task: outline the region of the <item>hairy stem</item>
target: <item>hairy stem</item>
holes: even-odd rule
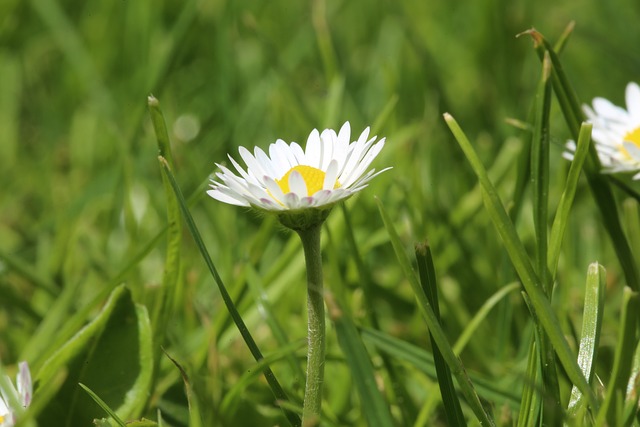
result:
[[[303,426],[319,425],[322,399],[322,391],[324,376],[325,350],[325,320],[323,294],[323,280],[320,238],[322,224],[318,224],[309,229],[297,231],[302,241],[307,271],[308,341],[307,368],[303,413]]]

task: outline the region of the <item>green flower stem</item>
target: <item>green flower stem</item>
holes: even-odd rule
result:
[[[324,375],[325,349],[325,319],[323,293],[323,280],[320,238],[322,224],[321,223],[304,230],[297,230],[302,241],[307,271],[308,341],[307,368],[302,420],[303,426],[319,424],[322,399],[322,390]]]

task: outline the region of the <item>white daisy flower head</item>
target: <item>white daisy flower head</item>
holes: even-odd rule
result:
[[[13,427],[16,422],[16,414],[20,413],[30,405],[33,392],[32,380],[27,362],[19,362],[19,371],[16,378],[16,385],[15,387],[9,378],[0,384],[0,427]]]
[[[216,164],[220,170],[212,181],[208,195],[217,200],[234,205],[250,207],[277,214],[284,225],[295,230],[308,228],[324,221],[334,205],[365,188],[372,179],[389,168],[377,172],[368,168],[384,146],[385,138],[378,140],[376,136],[370,137],[370,128],[366,128],[355,141],[351,142],[351,125],[347,121],[337,133],[330,128],[319,132],[316,128],[308,135],[305,150],[296,141],[289,144],[280,139],[270,145],[267,153],[257,146],[252,153],[244,147],[239,147],[239,153],[246,166],[246,170],[229,155],[229,159],[238,174],[220,164]]]
[[[582,108],[593,126],[592,137],[604,172],[608,173],[627,172],[640,172],[640,86],[632,81],[627,85],[625,93],[626,103],[626,109],[615,105],[607,99],[598,97],[593,100],[592,107],[586,105]],[[576,147],[575,142],[571,141],[567,145],[568,151],[563,155],[571,160]],[[640,179],[640,173],[636,173],[632,179]]]

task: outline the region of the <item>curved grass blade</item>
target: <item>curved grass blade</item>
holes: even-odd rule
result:
[[[520,289],[520,283],[514,282],[503,287],[490,297],[485,302],[479,309],[471,320],[467,324],[465,328],[459,336],[453,347],[454,352],[457,354],[461,353],[479,326],[486,318],[489,312],[504,298],[510,293],[519,289]]]
[[[550,273],[550,278],[552,282],[555,277],[560,254],[560,250],[568,220],[569,215],[576,191],[579,177],[590,146],[592,125],[584,122],[581,126],[574,158],[571,164],[564,189],[556,213],[552,227],[549,240],[548,266]]]
[[[513,265],[521,280],[537,316],[549,337],[557,355],[573,384],[576,384],[585,395],[591,407],[595,410],[599,406],[596,397],[583,375],[559,325],[558,319],[542,289],[540,281],[530,262],[513,224],[510,220],[494,187],[490,180],[484,167],[470,142],[453,117],[447,113],[444,116],[448,125],[459,144],[482,185],[485,204],[490,217],[501,237]]]
[[[217,285],[228,311],[246,344],[256,361],[262,360],[263,356],[251,334],[245,324],[218,273],[199,232],[194,220],[190,213],[183,195],[176,181],[166,160],[161,156],[158,157],[164,174],[166,175],[178,201],[179,205],[188,228],[208,268]],[[263,373],[276,399],[285,401],[289,400],[284,390],[269,367],[265,367]],[[292,426],[300,426],[301,422],[300,417],[296,414],[283,408],[284,413]]]
[[[238,401],[242,399],[242,394],[251,383],[255,382],[263,369],[268,366],[274,363],[285,359],[306,347],[306,340],[296,340],[285,345],[281,345],[278,349],[267,355],[237,380],[229,390],[225,394],[220,405],[220,413],[226,416],[232,415],[235,409],[234,406]],[[298,405],[291,402],[287,402],[296,408],[296,412],[302,413],[302,401]]]
[[[329,316],[334,324],[339,344],[344,354],[359,395],[362,410],[369,426],[376,427],[392,427],[394,423],[387,403],[377,387],[373,365],[356,327],[349,315],[345,313],[331,294],[326,293],[325,298]]]
[[[405,276],[410,283],[420,310],[434,339],[444,358],[458,382],[460,389],[468,404],[482,425],[494,426],[494,422],[484,409],[474,388],[460,360],[453,351],[444,332],[441,327],[431,305],[428,300],[411,265],[409,258],[404,250],[396,230],[381,201],[376,196],[376,201],[385,226],[390,237],[394,251]]]
[[[120,419],[115,412],[95,393],[88,387],[81,383],[78,383],[79,386],[86,391],[89,396],[103,409],[108,416],[115,421],[118,426],[122,427],[127,427],[123,420]]]
[[[430,332],[429,334],[432,344],[434,361],[441,395],[446,417],[449,425],[462,426],[466,424],[452,378],[451,372]],[[415,250],[420,280],[424,292],[432,307],[438,321],[440,320],[439,305],[437,291],[437,284],[434,264],[428,244],[417,244]]]
[[[584,302],[583,318],[579,348],[578,355],[578,363],[587,381],[591,384],[595,371],[595,365],[603,316],[604,306],[604,299],[606,272],[604,268],[596,262],[591,264],[588,269]],[[583,398],[582,394],[576,386],[572,388],[570,401],[568,407],[568,414],[573,417],[578,413],[582,404]]]
[[[162,349],[165,355],[176,367],[179,371],[183,380],[185,387],[189,410],[189,427],[202,427],[202,419],[199,400],[197,395],[194,390],[190,380],[185,370],[179,362],[170,356],[167,352]]]
[[[369,328],[361,328],[361,335],[364,341],[385,353],[390,355],[399,360],[407,363],[432,379],[437,380],[435,365],[432,354],[421,348],[377,330]],[[501,388],[497,386],[495,381],[486,379],[470,373],[471,378],[478,391],[478,393],[483,399],[499,404],[507,404],[512,408],[517,409],[519,405],[519,397],[513,393],[512,389]]]

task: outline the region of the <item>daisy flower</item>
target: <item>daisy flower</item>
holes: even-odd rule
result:
[[[608,173],[640,171],[640,86],[632,82],[627,85],[625,94],[626,102],[626,109],[617,106],[606,99],[598,97],[593,100],[593,107],[586,106],[582,107],[588,119],[593,125],[592,135],[598,155],[603,167],[603,171]],[[575,142],[571,141],[567,144],[568,151],[563,155],[567,158],[572,159],[572,153],[575,149]],[[640,173],[636,173],[632,179],[640,179]]]
[[[15,425],[16,421],[16,413],[18,413],[30,405],[33,389],[31,377],[27,362],[19,362],[19,371],[16,378],[16,388],[8,377],[6,381],[0,382],[0,427],[11,427]],[[21,405],[21,408],[16,408],[15,405]]]
[[[259,147],[255,147],[253,154],[243,146],[239,147],[239,153],[247,168],[246,170],[229,155],[229,159],[237,173],[220,164],[216,164],[220,170],[212,180],[211,189],[207,192],[212,198],[228,204],[251,207],[280,214],[280,218],[306,214],[312,211],[326,211],[324,217],[335,203],[346,199],[366,187],[371,179],[390,168],[376,172],[375,169],[368,170],[372,162],[382,149],[385,143],[385,138],[378,140],[376,136],[370,137],[370,128],[366,128],[355,141],[351,142],[351,129],[347,121],[337,133],[330,128],[320,132],[315,128],[307,139],[305,150],[296,141],[289,144],[280,139],[268,147],[268,154]]]

